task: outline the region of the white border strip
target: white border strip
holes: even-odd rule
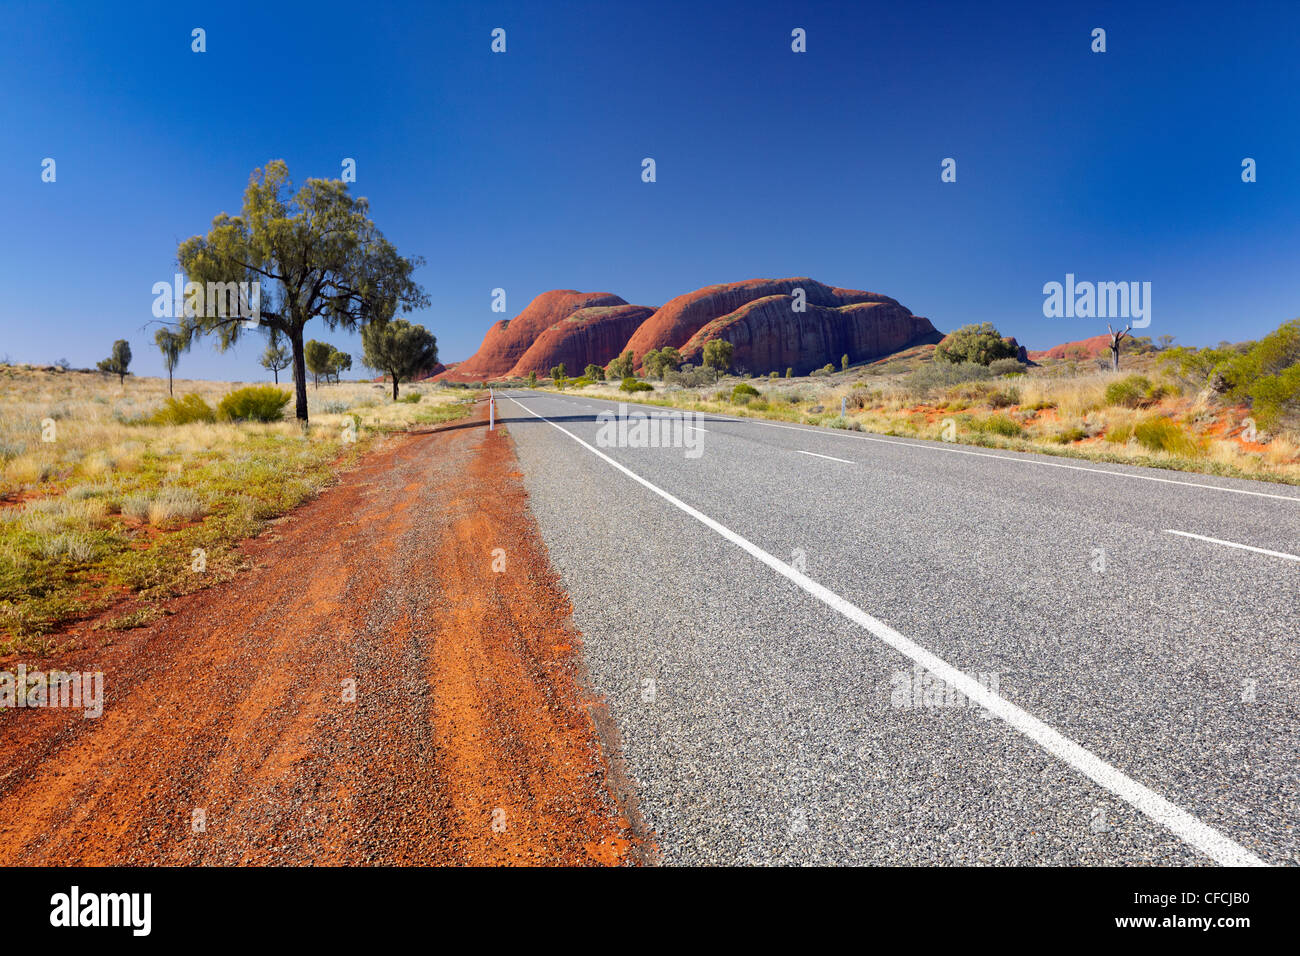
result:
[[[715,421],[783,428],[830,437],[849,438],[927,450],[989,458],[996,460],[1159,482],[1188,487],[1240,494],[1300,503],[1299,497],[1166,478],[1157,476],[1075,465],[1029,457],[1016,457],[953,447],[939,442],[907,441],[858,434],[845,429],[822,428],[817,426],[798,426],[757,418],[724,417],[720,413],[702,412]],[[646,406],[637,404],[638,408],[661,408],[661,406]]]
[[[548,419],[511,397],[525,411],[555,428],[604,461],[766,565],[957,690],[1102,787],[1115,794],[1201,852],[1224,866],[1268,866],[1262,859],[1066,737],[1011,702],[985,688],[974,679],[766,551],[642,477],[556,423]]]
[[[1166,529],[1165,533],[1186,537],[1216,544],[1249,551],[1279,558],[1300,562],[1300,556],[1290,554],[1238,543],[1178,530]]]
[[[803,454],[809,456],[821,458],[847,464],[855,464],[855,462],[827,455],[806,451],[795,449],[796,453]]]

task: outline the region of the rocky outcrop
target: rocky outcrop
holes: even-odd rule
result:
[[[575,290],[551,290],[538,296],[514,319],[497,322],[489,330],[475,355],[440,375],[440,379],[456,381],[480,381],[505,377],[539,336],[553,325],[578,310],[598,306],[615,306],[628,305],[624,299],[608,293],[582,293]]]
[[[638,368],[646,351],[672,346],[680,350],[687,362],[699,363],[705,341],[718,337],[734,343],[733,365],[755,374],[792,368],[802,374],[829,364],[837,366],[846,353],[854,364],[942,338],[927,319],[915,316],[894,299],[879,294],[829,286],[806,277],[780,279],[755,279],[707,287],[676,297],[656,310],[631,305],[615,295],[558,290],[540,295],[515,319],[494,324],[476,355],[442,373],[441,378],[454,381],[480,381],[492,378],[526,377],[531,371],[542,377],[561,362],[575,376],[589,363],[604,365],[624,351],[631,350]]]
[[[899,304],[887,297],[872,293],[830,287],[805,276],[786,279],[755,279],[706,287],[674,298],[661,307],[637,332],[628,342],[627,348],[632,350],[638,367],[645,352],[671,345],[680,349],[707,324],[719,318],[729,315],[754,300],[775,295],[793,296],[796,289],[802,289],[807,306],[836,307],[852,303],[877,302]]]
[[[913,346],[938,341],[943,337],[927,319],[915,316],[891,298],[847,290],[830,290],[838,298],[854,300],[842,305],[807,305],[803,312],[794,311],[795,298],[787,294],[768,295],[747,303],[699,328],[681,349],[685,362],[700,364],[704,345],[709,339],[723,339],[733,344],[733,367],[756,375],[793,368],[794,374],[806,374],[829,363],[838,368],[844,354],[855,364]]]
[[[1066,360],[1087,361],[1108,354],[1110,349],[1110,337],[1107,333],[1080,340],[1061,344],[1046,350],[1028,351],[1028,359],[1036,362],[1044,360]]]
[[[554,324],[539,336],[510,371],[509,376],[523,378],[533,371],[539,376],[547,376],[553,367],[563,363],[570,376],[579,376],[588,364],[604,366],[619,355],[634,332],[655,310],[645,306],[622,305],[594,307],[581,309]]]

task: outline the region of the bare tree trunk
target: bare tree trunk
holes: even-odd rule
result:
[[[393,389],[393,400],[397,402],[398,396],[398,376],[395,371],[392,373]]]
[[[168,369],[169,377],[169,397],[174,397],[173,386],[173,372],[171,367],[169,365]]]
[[[308,422],[308,413],[305,377],[305,362],[302,332],[301,328],[295,328],[289,335],[293,353],[296,401],[296,418],[303,423]]]

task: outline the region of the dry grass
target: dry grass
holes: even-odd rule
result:
[[[1284,430],[1258,434],[1254,442],[1243,441],[1242,428],[1249,409],[1225,407],[1204,396],[1180,394],[1177,384],[1161,377],[1151,360],[1132,361],[1118,374],[1087,364],[1061,363],[1028,370],[1028,374],[983,379],[920,389],[913,384],[918,363],[900,363],[899,371],[883,375],[867,366],[828,376],[749,380],[762,395],[736,401],[730,396],[737,378],[698,388],[678,388],[655,382],[655,391],[631,395],[606,382],[583,387],[583,393],[619,400],[852,429],[923,439],[942,439],[946,428],[961,443],[1289,483],[1300,484],[1300,434]],[[1107,386],[1137,372],[1168,391],[1137,409],[1107,404]],[[840,419],[841,399],[846,399],[847,417]]]
[[[324,486],[378,434],[463,416],[468,395],[430,385],[402,386],[403,395],[420,394],[420,402],[392,402],[390,386],[354,382],[309,389],[310,428],[304,429],[292,420],[273,423],[202,423],[159,426],[148,421],[168,396],[165,380],[128,378],[123,387],[114,376],[0,365],[0,653],[44,648],[35,637],[58,629],[66,621],[98,610],[124,591],[155,597],[195,587],[230,570],[233,545]],[[212,406],[241,383],[176,381],[175,395],[197,394]],[[205,551],[214,574],[190,574],[191,553],[195,547]]]

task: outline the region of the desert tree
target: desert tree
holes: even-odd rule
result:
[[[729,341],[722,339],[711,339],[704,344],[703,353],[703,364],[708,367],[720,373],[726,371],[731,365],[734,353],[734,345]]]
[[[339,373],[346,371],[350,371],[352,367],[352,358],[350,354],[336,349],[331,351],[328,362],[329,374],[333,375],[336,385],[339,381]]]
[[[275,159],[251,174],[240,215],[218,214],[207,234],[187,238],[178,248],[178,260],[190,281],[202,285],[258,284],[257,315],[214,315],[213,296],[208,295],[202,315],[193,316],[196,332],[216,334],[222,351],[236,343],[242,333],[251,328],[285,337],[292,351],[296,398],[296,417],[304,423],[308,417],[304,328],[317,317],[330,329],[353,329],[387,322],[397,313],[428,305],[428,297],[411,276],[424,259],[401,256],[369,217],[369,201],[351,195],[344,181],[309,178],[295,193],[286,162]]]
[[[308,340],[304,347],[304,360],[306,369],[312,373],[315,387],[319,389],[319,380],[322,375],[326,376],[327,382],[330,371],[330,356],[335,350],[329,344],[315,340]]]
[[[189,350],[192,340],[188,329],[183,325],[177,330],[162,328],[155,331],[155,341],[163,358],[163,362],[168,374],[169,396],[173,394],[173,379],[174,371],[178,364],[181,353]]]
[[[1131,329],[1131,324],[1119,331],[1114,330],[1108,322],[1107,326],[1110,337],[1111,367],[1113,371],[1119,371],[1120,365],[1119,359],[1120,353],[1120,344],[1124,337],[1130,333]]]
[[[100,361],[97,366],[100,371],[119,375],[119,383],[124,385],[124,378],[132,358],[132,354],[129,344],[126,340],[116,340],[113,345],[111,353],[109,357]]]
[[[382,323],[372,323],[364,325],[361,332],[365,364],[381,371],[392,377],[394,402],[398,399],[400,381],[411,379],[434,368],[438,360],[437,339],[421,325],[414,325],[404,320],[397,319]]]
[[[634,362],[632,350],[625,350],[618,358],[611,360],[607,367],[607,374],[610,379],[621,379],[632,376],[634,371]]]
[[[1016,357],[1018,350],[1009,338],[1004,338],[991,322],[966,325],[945,336],[934,351],[934,357],[956,364],[966,362],[987,366],[999,358]]]
[[[265,368],[273,372],[275,382],[278,386],[278,372],[291,366],[292,360],[292,355],[285,347],[272,341],[267,347],[260,360],[260,364]]]

